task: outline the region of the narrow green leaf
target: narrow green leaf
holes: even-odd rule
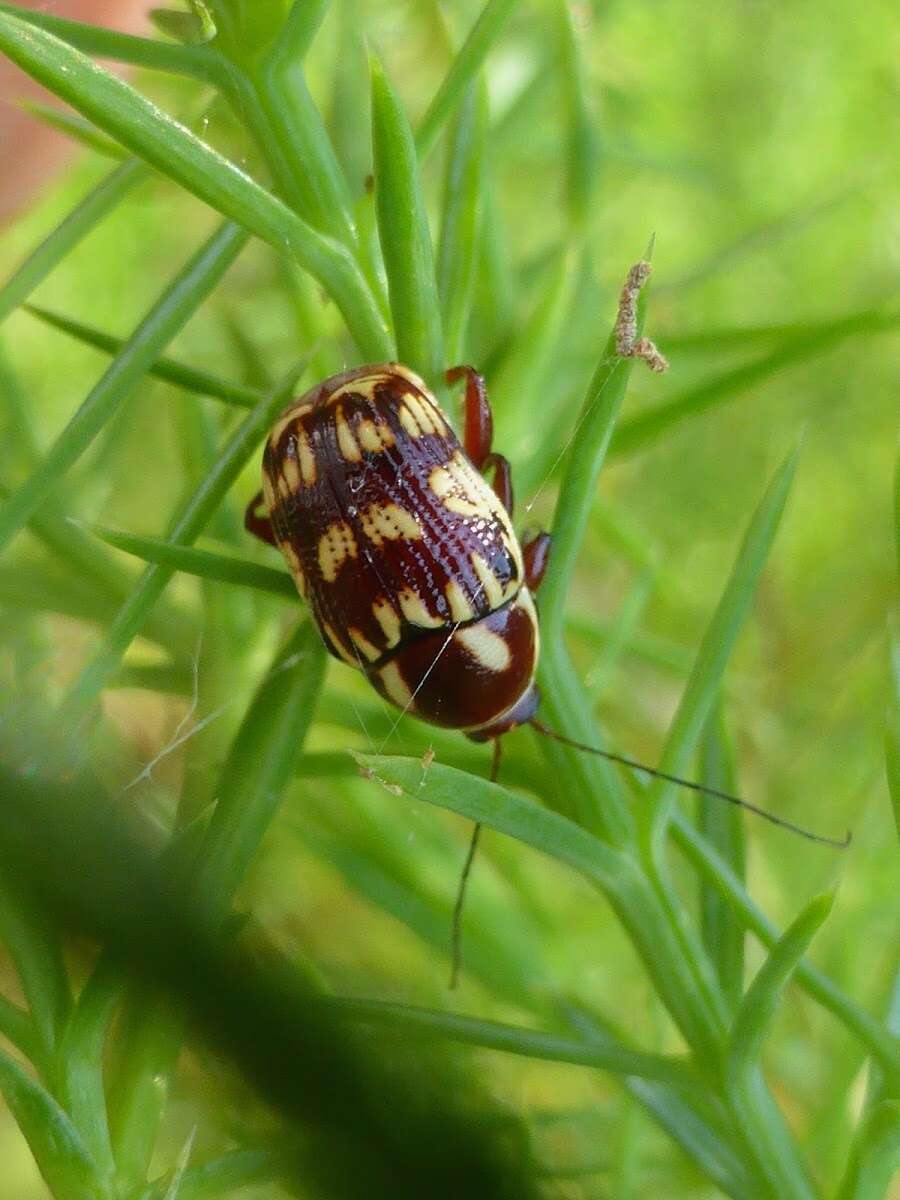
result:
[[[42,1051],[30,1014],[0,994],[0,1035],[6,1038],[27,1058],[33,1062],[40,1062]]]
[[[0,878],[0,936],[16,968],[40,1048],[42,1065],[51,1060],[71,1008],[71,993],[59,934],[44,918],[28,895],[10,880]]]
[[[690,387],[660,405],[623,422],[615,437],[610,452],[614,457],[624,457],[652,444],[676,425],[730,401],[748,389],[759,385],[784,368],[805,362],[833,347],[848,337],[883,332],[896,328],[900,320],[900,316],[892,315],[863,313],[839,322],[814,329],[807,335],[791,339],[760,359],[730,369]]]
[[[174,544],[189,545],[199,536],[260,441],[289,397],[301,368],[295,368],[266,399],[256,406],[227,440],[217,461],[173,523],[169,538]],[[125,650],[145,623],[149,613],[171,578],[174,569],[160,564],[152,564],[147,569],[129,599],[121,609],[107,631],[102,644],[76,680],[63,705],[69,727],[73,729],[94,703],[101,690],[118,668]]]
[[[739,1200],[759,1200],[761,1181],[755,1177],[736,1143],[729,1115],[717,1097],[705,1086],[683,1086],[637,1077],[630,1077],[624,1080],[625,1088],[669,1135],[691,1160],[729,1196]],[[584,1038],[604,1043],[610,1033],[593,1014],[588,1014],[582,1009],[569,1006],[569,1019]]]
[[[556,440],[548,436],[548,428],[561,417],[548,399],[557,389],[545,387],[553,369],[554,358],[559,353],[565,324],[570,315],[581,265],[581,257],[575,249],[561,249],[538,285],[536,303],[515,336],[492,381],[492,393],[496,409],[496,439],[517,466],[516,483],[520,495],[528,499],[530,505],[536,497],[532,494],[549,480],[548,460],[555,454]],[[557,465],[562,455],[556,455]]]
[[[101,953],[101,957],[84,987],[70,1018],[60,1044],[58,1058],[62,1076],[62,1087],[67,1110],[93,1159],[107,1175],[112,1175],[114,1166],[107,1116],[104,1076],[104,1049],[113,1015],[123,992],[124,980],[121,972],[112,961]]]
[[[715,1056],[719,1030],[702,997],[696,995],[691,972],[673,938],[671,925],[632,855],[613,848],[562,815],[494,783],[435,762],[424,772],[421,760],[351,752],[365,776],[385,787],[390,793],[442,807],[507,835],[574,868],[606,894],[630,935],[662,999],[693,1048],[701,1055]]]
[[[451,138],[446,167],[443,214],[438,259],[438,278],[448,363],[455,364],[464,358],[465,335],[470,313],[475,276],[480,253],[480,236],[484,155],[487,124],[487,93],[482,82],[472,84],[462,104]]]
[[[359,0],[339,0],[339,42],[342,52],[335,56],[329,123],[333,144],[353,196],[363,193],[365,179],[371,168],[370,89],[368,73],[368,56],[364,32],[364,23],[359,10]]]
[[[615,1074],[665,1082],[683,1086],[693,1081],[686,1063],[673,1058],[636,1051],[612,1038],[600,1040],[581,1040],[554,1033],[512,1026],[453,1013],[381,1001],[350,998],[335,998],[327,1002],[341,1015],[376,1025],[387,1024],[410,1032],[434,1035],[462,1044],[493,1049],[524,1057],[594,1067]]]
[[[263,1149],[242,1149],[233,1151],[209,1162],[187,1169],[181,1179],[178,1200],[213,1200],[218,1197],[228,1196],[234,1191],[245,1187],[273,1182],[281,1178],[284,1168],[277,1154],[272,1151]],[[138,1200],[160,1200],[161,1194],[159,1186],[149,1188],[139,1196]]]
[[[377,212],[380,241],[388,280],[390,301],[399,359],[432,382],[440,380],[444,367],[440,311],[432,247],[425,206],[419,181],[419,167],[411,131],[404,111],[379,62],[374,57],[371,62],[373,142]]]
[[[200,577],[253,588],[296,601],[298,597],[296,586],[290,576],[284,571],[266,567],[237,557],[224,555],[176,544],[172,542],[132,534],[97,525],[90,525],[91,531],[106,543],[148,562],[159,564]]]
[[[628,1080],[628,1090],[643,1106],[684,1152],[728,1196],[736,1200],[760,1200],[759,1185],[733,1147],[727,1143],[719,1129],[710,1125],[692,1105],[688,1094],[660,1084],[637,1079]]]
[[[314,230],[272,194],[123,81],[102,70],[88,58],[51,35],[10,16],[0,15],[0,49],[33,77],[137,155],[201,199],[283,253],[288,253],[318,280],[338,305],[361,352],[372,362],[391,358],[391,341],[380,310],[356,262],[346,248]],[[181,52],[200,53],[204,48],[169,48]]]
[[[675,811],[671,825],[671,833],[676,843],[699,873],[715,887],[738,915],[744,925],[756,935],[762,944],[772,949],[782,936],[776,925],[759,909],[729,866],[680,812]],[[860,1008],[826,975],[804,960],[796,968],[796,981],[805,991],[841,1021],[870,1051],[892,1081],[892,1086],[900,1087],[900,1046],[885,1028],[868,1013]]]
[[[0,550],[8,543],[86,449],[121,402],[209,294],[246,244],[247,235],[235,225],[225,224],[205,244],[152,307],[114,361],[57,438],[39,466],[0,509]],[[5,18],[0,17],[0,37]]]
[[[351,209],[350,192],[319,111],[307,87],[303,65],[303,55],[324,13],[325,3],[297,0],[280,35],[254,76],[256,87],[268,124],[268,131],[260,129],[260,145],[271,165],[280,189],[303,218],[316,228],[338,239],[352,251],[356,247],[357,235]]]
[[[758,1062],[764,1038],[775,1015],[783,992],[812,939],[831,911],[834,898],[832,894],[824,894],[813,898],[778,941],[748,990],[735,1017],[731,1033],[728,1054],[728,1072],[731,1079],[738,1080],[754,1068]]]
[[[774,1104],[766,1099],[759,1063],[763,1041],[772,1023],[785,988],[815,934],[831,911],[833,895],[821,895],[812,900],[780,939],[746,993],[734,1019],[726,1055],[725,1080],[731,1104],[743,1136],[753,1149],[757,1164],[775,1195],[798,1200],[815,1200],[815,1191],[803,1167],[796,1158],[783,1119]]]
[[[565,469],[552,524],[553,550],[541,591],[542,656],[537,679],[542,692],[542,718],[552,727],[586,744],[602,746],[602,737],[592,716],[589,698],[569,658],[564,639],[565,610],[598,479],[630,377],[633,360],[620,358],[616,352],[615,335],[612,331],[589,384],[581,411],[568,442]],[[620,775],[610,764],[541,739],[541,749],[564,783],[562,789],[580,823],[620,845],[627,843],[633,835],[633,824]],[[643,294],[638,307],[638,326],[641,331],[647,302]]]
[[[299,63],[305,58],[329,8],[330,0],[294,0],[272,52],[274,57]]]
[[[878,331],[896,326],[899,317],[882,308],[862,311],[828,321],[810,322],[799,321],[732,327],[705,327],[701,329],[665,332],[665,343],[667,350],[681,354],[694,352],[703,353],[720,352],[727,353],[772,342],[780,343],[813,338],[827,331],[844,334],[855,332]]]
[[[147,374],[172,384],[190,393],[218,399],[228,404],[244,408],[251,408],[261,400],[262,394],[259,390],[229,381],[164,356],[162,356],[148,369]],[[85,344],[113,356],[119,355],[128,342],[76,320],[35,305],[25,305],[26,311],[37,319]]]
[[[16,1061],[0,1049],[0,1091],[28,1143],[42,1176],[56,1200],[108,1200],[112,1194],[107,1182],[100,1174],[80,1136],[69,1118],[48,1092],[35,1082]]]
[[[496,784],[437,763],[424,771],[420,760],[350,751],[362,770],[393,793],[426,802],[459,814],[510,836],[573,867],[601,887],[616,890],[619,877],[627,867],[618,853],[564,817]]]
[[[201,47],[176,46],[168,43],[123,33],[104,27],[59,17],[45,11],[34,11],[7,3],[0,3],[0,14],[6,14],[20,22],[46,32],[85,54],[155,70],[190,76],[208,81],[213,77],[218,56]]]
[[[131,593],[133,580],[96,541],[59,513],[55,505],[45,504],[29,519],[28,528],[58,560],[51,566],[17,564],[13,569],[0,571],[0,594],[6,602],[20,607],[22,611],[54,611],[102,623],[113,619],[117,608]],[[195,631],[189,615],[183,608],[167,603],[149,617],[145,631],[148,638],[177,656],[191,653],[195,643]],[[0,486],[0,500],[10,494]]]
[[[324,675],[326,654],[314,622],[304,621],[276,658],[251,703],[229,753],[217,792],[217,801],[198,870],[198,895],[216,919],[224,914],[229,899],[253,857],[292,776],[309,727]]]
[[[552,528],[553,552],[541,590],[541,611],[542,635],[549,641],[562,645],[563,618],[577,559],[587,526],[593,497],[631,374],[633,360],[620,358],[616,351],[616,338],[612,331],[588,386],[583,404],[568,445],[563,479],[555,509]],[[638,305],[638,336],[642,333],[646,304],[646,288]]]
[[[120,161],[125,159],[126,155],[121,146],[101,133],[90,123],[72,113],[53,106],[35,101],[22,101],[21,105],[23,109],[47,126],[65,135],[82,146],[98,153],[105,157]]]
[[[701,921],[704,945],[717,970],[722,989],[732,1008],[736,1008],[743,992],[744,950],[744,931],[736,916],[716,889],[707,883],[701,881]],[[745,870],[745,852],[742,815],[739,808],[701,795],[698,799],[699,826],[703,835],[729,865],[736,878],[743,882]],[[707,722],[701,749],[701,782],[733,795],[738,791],[731,752],[721,704],[716,704]]]
[[[0,289],[0,323],[18,308],[59,263],[80,242],[140,183],[149,177],[147,169],[135,160],[129,160],[119,166],[93,189],[26,259]]]
[[[423,117],[416,135],[416,146],[420,160],[424,161],[433,147],[442,128],[451,115],[470,83],[474,80],[486,57],[516,6],[519,0],[488,0],[475,22]]]
[[[774,475],[749,524],[726,587],[699,647],[694,666],[673,719],[658,763],[659,769],[676,775],[683,774],[718,692],[727,663],[742,627],[780,522],[796,468],[797,450],[791,452]],[[649,789],[644,813],[656,850],[661,851],[674,797],[675,786],[655,779]]]
[[[598,185],[599,148],[590,101],[586,71],[572,12],[567,0],[557,0],[556,12],[560,33],[562,73],[566,111],[566,196],[572,230],[583,231],[593,214],[593,199]]]
[[[900,1100],[883,1100],[867,1114],[856,1135],[845,1175],[834,1200],[881,1200],[890,1195],[892,1182],[900,1171]]]

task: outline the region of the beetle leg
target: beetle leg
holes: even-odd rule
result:
[[[278,545],[270,519],[266,510],[262,490],[249,503],[245,512],[244,524],[246,530],[263,541],[274,546]]]
[[[482,466],[483,471],[493,468],[494,472],[492,487],[506,510],[512,516],[514,500],[510,463],[503,455],[492,453],[487,456]]]
[[[483,468],[490,454],[493,434],[492,412],[483,377],[467,364],[450,368],[446,373],[447,383],[453,383],[464,377],[466,383],[464,403],[464,431],[463,444],[467,454],[479,470]]]
[[[548,562],[552,541],[551,535],[545,532],[539,532],[525,542],[522,548],[525,571],[525,581],[530,591],[534,592],[539,588],[545,573]]]

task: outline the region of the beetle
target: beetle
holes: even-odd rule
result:
[[[461,444],[426,383],[401,363],[385,363],[352,368],[322,382],[286,408],[268,438],[263,461],[263,489],[248,511],[247,528],[279,548],[331,654],[361,671],[386,701],[426,722],[462,731],[477,742],[493,739],[534,717],[540,700],[534,679],[539,653],[539,625],[533,597],[546,567],[550,538],[541,532],[521,546],[510,521],[513,502],[509,463],[492,449],[492,419],[483,379],[471,366],[447,371],[448,382],[465,379],[464,432]],[[487,483],[481,471],[493,471],[493,487]]]
[[[247,508],[246,529],[279,549],[330,653],[363,674],[385,701],[425,722],[459,730],[475,742],[493,741],[492,781],[498,776],[501,736],[524,723],[562,743],[742,806],[814,840],[836,844],[728,794],[651,768],[624,756],[577,742],[537,721],[540,696],[535,679],[541,645],[535,597],[546,569],[552,540],[541,531],[521,545],[512,526],[513,493],[510,463],[492,448],[493,421],[484,381],[471,365],[448,369],[447,382],[465,381],[462,442],[424,381],[404,364],[391,362],[354,367],[326,379],[292,402],[278,418],[265,444],[261,490]],[[643,358],[653,370],[665,370],[666,362],[650,339],[637,337],[635,298],[650,269],[644,261],[632,268],[620,297],[615,346],[620,355]],[[459,965],[459,931],[464,892],[481,828],[476,824],[461,878],[453,920],[453,983]]]

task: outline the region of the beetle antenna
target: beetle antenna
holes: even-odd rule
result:
[[[452,967],[449,987],[452,991],[457,987],[462,961],[461,949],[462,917],[467,886],[479,842],[482,826],[480,822],[475,822],[468,850],[459,881],[452,919],[451,951]],[[497,781],[500,766],[502,745],[501,739],[497,737],[492,742],[492,759],[489,779],[492,783]]]
[[[751,812],[774,824],[790,831],[811,841],[843,849],[850,844],[853,835],[849,830],[843,839],[836,839],[814,833],[750,802],[716,788],[685,779],[646,765],[622,755],[590,746],[570,738],[550,728],[534,717],[528,723],[537,731],[548,738],[578,750],[600,756],[608,760],[703,794],[714,797]]]

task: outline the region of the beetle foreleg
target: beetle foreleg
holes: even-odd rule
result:
[[[249,503],[245,512],[244,523],[246,530],[268,544],[277,547],[278,543],[266,508],[262,491],[260,491]]]
[[[466,453],[479,470],[483,468],[491,452],[493,432],[492,412],[483,377],[467,364],[450,368],[446,373],[447,383],[453,383],[464,377],[466,384],[464,402],[464,431],[463,442]]]

